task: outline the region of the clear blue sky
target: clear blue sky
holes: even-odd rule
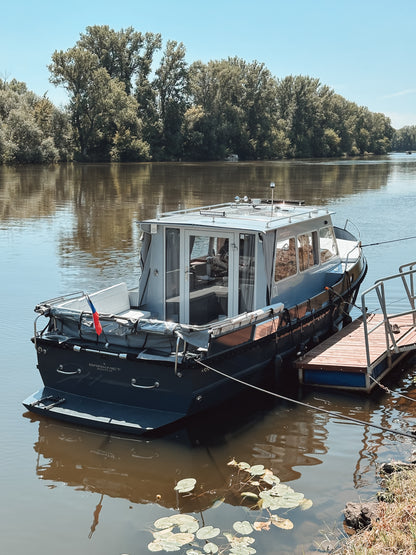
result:
[[[74,0],[60,3],[55,0],[6,0],[2,5],[0,19],[0,78],[23,80],[38,96],[46,93],[56,105],[66,103],[65,91],[49,83],[48,65],[55,50],[66,50],[74,45],[88,25],[108,25],[117,31],[132,26],[136,31],[161,33],[164,45],[168,39],[184,43],[188,63],[198,60],[206,61],[237,56],[249,62],[256,60],[264,63],[275,77],[282,78],[288,75],[306,75],[315,77],[349,100],[390,117],[394,128],[416,124],[416,0],[402,0],[398,2],[382,0],[240,0],[146,0]]]

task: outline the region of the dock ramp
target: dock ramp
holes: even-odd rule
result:
[[[294,364],[298,371],[300,383],[307,385],[370,392],[376,384],[380,380],[409,353],[416,350],[416,324],[415,293],[416,261],[399,267],[399,273],[376,281],[374,285],[362,293],[361,298],[362,315],[358,318],[296,360]],[[370,298],[377,299],[379,306],[377,312],[367,311],[367,303]],[[391,290],[397,297],[392,301],[390,296]],[[388,307],[395,307],[396,311],[391,311]]]

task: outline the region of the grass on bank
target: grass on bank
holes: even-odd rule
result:
[[[346,555],[382,555],[386,554],[414,555],[416,551],[416,469],[398,471],[385,478],[383,484],[384,490],[381,497],[386,500],[379,503],[379,517],[370,527],[350,537],[342,547],[336,553]]]

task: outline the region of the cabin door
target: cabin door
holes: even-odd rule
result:
[[[183,292],[181,307],[181,322],[197,325],[202,325],[238,314],[238,286],[232,287],[232,283],[237,283],[236,271],[238,267],[238,247],[234,237],[239,234],[229,233],[199,232],[184,230],[184,264],[182,276]]]

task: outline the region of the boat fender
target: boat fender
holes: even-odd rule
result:
[[[343,327],[351,323],[352,321],[352,319],[350,315],[348,315],[344,317],[342,322],[343,326]]]
[[[305,343],[301,343],[299,347],[299,349],[297,353],[296,354],[297,357],[301,357],[305,353],[307,349],[306,350],[306,345]]]

